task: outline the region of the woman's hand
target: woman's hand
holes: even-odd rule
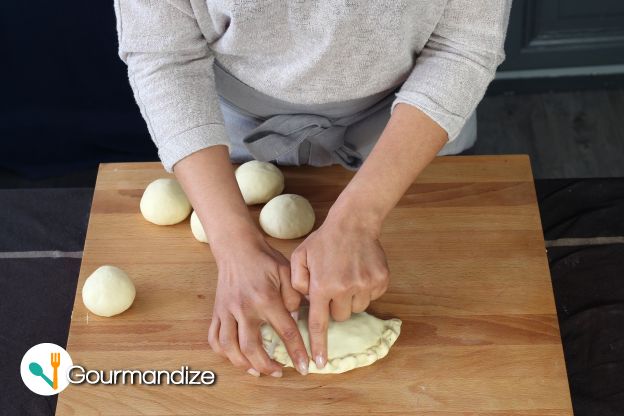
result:
[[[236,366],[247,370],[250,374],[258,376],[262,373],[278,377],[282,375],[282,366],[270,359],[263,348],[259,327],[265,322],[270,323],[284,342],[288,352],[300,373],[307,374],[309,359],[301,336],[297,326],[290,313],[298,310],[301,295],[292,288],[290,280],[290,265],[283,255],[268,245],[258,232],[258,235],[246,236],[231,239],[227,246],[212,247],[218,266],[218,280],[212,321],[209,331],[209,343],[214,351],[227,358]]]
[[[281,254],[268,245],[250,215],[236,182],[227,147],[223,146],[215,146],[195,152],[183,159],[174,166],[175,173],[191,202],[206,232],[212,252],[216,260],[219,271],[212,323],[209,330],[209,342],[214,351],[230,359],[234,364],[247,370],[254,375],[261,373],[281,376],[282,367],[270,359],[264,350],[261,342],[260,325],[264,322],[270,323],[285,343],[290,356],[301,373],[307,373],[309,359],[298,328],[288,311],[296,311],[299,305],[300,295],[291,287],[289,263]]]
[[[327,327],[330,313],[337,320],[347,319],[351,312],[362,312],[371,301],[381,296],[385,291],[389,282],[387,263],[378,239],[383,221],[418,175],[430,162],[447,141],[448,137],[445,130],[419,109],[407,104],[399,103],[395,107],[390,119],[379,140],[362,166],[343,191],[331,209],[323,225],[306,239],[293,254],[291,261],[293,287],[310,298],[309,325],[311,352],[318,367],[322,368],[327,361]]]
[[[323,368],[327,361],[327,331],[330,313],[335,321],[348,320],[352,312],[356,313],[364,311],[372,300],[379,298],[387,289],[389,281],[389,272],[384,252],[378,239],[379,225],[368,226],[354,214],[344,216],[339,214],[333,215],[330,210],[330,215],[319,229],[310,235],[306,239],[293,253],[291,258],[292,278],[292,285],[298,292],[308,295],[310,304],[309,317],[309,326],[311,353],[318,368]]]

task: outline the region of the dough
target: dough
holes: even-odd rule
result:
[[[82,297],[84,305],[93,313],[100,316],[108,317],[122,313],[131,306],[134,300],[136,292],[133,282],[124,271],[114,266],[108,265],[104,265],[95,270],[86,280],[82,289]]]
[[[382,320],[363,312],[357,314],[353,314],[349,320],[340,322],[330,321],[328,329],[328,362],[324,368],[318,369],[313,360],[309,361],[309,373],[330,374],[342,373],[357,368],[370,365],[388,354],[389,350],[400,334],[401,320],[397,319]],[[263,345],[269,356],[287,367],[294,367],[282,341],[270,325],[264,324],[261,328]],[[310,351],[307,312],[307,308],[301,308],[300,317],[297,323],[310,357]]]
[[[274,165],[270,163],[257,161],[253,160],[245,163],[238,167],[235,172],[237,182],[246,204],[251,205],[265,203],[281,193],[284,188],[284,177],[281,171]]]
[[[204,243],[208,243],[208,240],[198,216],[194,210],[191,215],[190,224],[191,230],[194,237],[199,241]]]
[[[315,221],[315,214],[313,209],[308,200],[301,196],[293,194],[284,194],[271,199],[261,210],[259,219],[262,229],[271,236],[282,239],[293,239],[301,237],[309,233],[313,228]]]
[[[140,202],[140,210],[146,220],[158,225],[172,225],[180,222],[187,218],[192,209],[191,205],[177,180],[170,178],[162,178],[154,181],[148,185],[144,192]]]

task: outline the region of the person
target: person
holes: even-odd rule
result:
[[[503,48],[511,0],[325,0],[231,2],[222,0],[115,0],[120,58],[127,64],[130,84],[166,171],[175,173],[204,226],[218,269],[217,287],[208,339],[213,350],[253,375],[282,376],[282,369],[263,349],[258,327],[264,322],[270,323],[281,337],[299,373],[307,374],[309,358],[292,314],[297,311],[304,296],[309,299],[309,324],[311,355],[319,369],[327,362],[327,330],[329,319],[345,320],[385,293],[391,277],[379,238],[383,220],[423,169],[436,155],[460,153],[476,140],[475,110],[504,55]],[[231,164],[254,159],[289,165],[342,165],[357,172],[330,209],[322,225],[295,249],[289,260],[269,244],[252,220],[238,188]]]

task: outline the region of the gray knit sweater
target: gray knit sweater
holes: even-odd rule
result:
[[[176,162],[196,151],[217,144],[228,144],[215,86],[212,66],[214,59],[241,81],[267,95],[290,102],[304,104],[336,102],[362,97],[400,86],[395,103],[402,102],[418,107],[447,131],[450,141],[456,137],[469,115],[475,110],[504,55],[503,47],[511,0],[255,0],[115,0],[120,58],[128,65],[129,78],[136,99],[166,169],[170,171]]]

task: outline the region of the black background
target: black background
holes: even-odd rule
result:
[[[0,105],[0,139],[2,143],[0,154],[0,166],[35,177],[48,176],[94,165],[99,161],[157,160],[156,152],[134,100],[127,79],[126,67],[117,55],[117,42],[113,1],[79,1],[75,0],[54,2],[8,0],[0,2],[0,36],[3,48],[0,75],[2,90]]]

